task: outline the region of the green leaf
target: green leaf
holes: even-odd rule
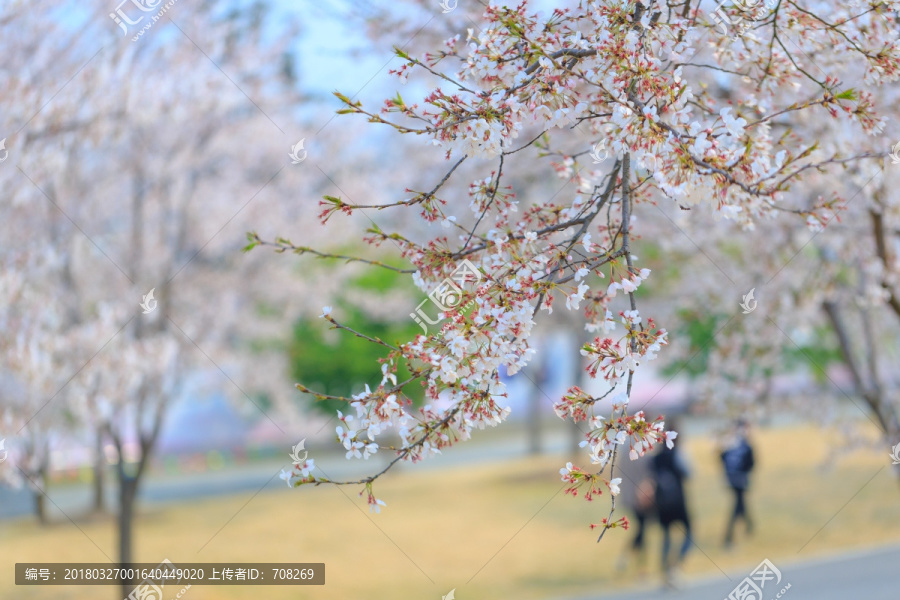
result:
[[[856,91],[852,88],[851,88],[835,96],[836,99],[843,100],[856,100],[857,96]]]
[[[248,245],[242,248],[242,252],[248,252],[255,248],[260,242],[257,232],[247,232],[246,236],[248,241],[250,242]]]

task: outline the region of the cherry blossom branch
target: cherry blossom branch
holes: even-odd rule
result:
[[[349,404],[356,400],[350,396],[350,398],[343,396],[326,394],[321,392],[314,391],[301,383],[296,383],[295,387],[302,392],[311,395],[317,400],[334,400],[343,401]],[[427,376],[431,372],[431,368],[420,372],[415,372],[415,374],[406,380],[384,391],[382,395],[388,395],[401,392],[404,388],[412,382]]]
[[[326,320],[332,324],[336,329],[348,331],[357,337],[388,348],[400,353],[400,349],[378,338],[374,338],[357,331],[350,327],[342,324],[329,315],[327,312],[321,316]]]
[[[454,408],[448,411],[448,415],[436,425],[429,427],[426,422],[425,429],[426,433],[412,444],[397,451],[398,455],[394,458],[379,472],[370,476],[354,481],[337,481],[325,478],[315,478],[307,483],[311,483],[317,486],[322,484],[343,485],[370,485],[387,472],[398,463],[406,459],[413,451],[416,448],[423,445],[433,434],[441,429],[446,428],[459,411],[459,408]]]
[[[411,274],[415,272],[415,269],[402,269],[379,261],[357,257],[318,251],[311,247],[299,246],[295,246],[288,240],[284,238],[278,238],[273,242],[266,241],[260,238],[254,231],[246,235],[251,242],[243,250],[248,251],[257,246],[269,246],[275,248],[275,252],[282,253],[288,251],[298,255],[307,254],[311,254],[321,259],[339,259],[348,262],[358,262],[387,269],[398,273]]]

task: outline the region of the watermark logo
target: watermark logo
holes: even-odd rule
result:
[[[289,455],[292,460],[293,467],[287,471],[282,468],[279,478],[285,481],[289,488],[294,488],[298,480],[305,480],[310,476],[310,472],[315,468],[314,459],[309,459],[305,446],[305,437],[296,445],[292,447],[292,451]]]
[[[123,5],[130,2],[139,10],[143,12],[152,12],[163,0],[123,0],[116,8],[115,12],[109,14],[110,18],[123,30],[123,35],[128,35],[128,25],[136,25],[144,19],[143,15],[136,20],[132,20],[129,16],[126,15],[122,8]]]
[[[742,296],[742,301],[739,306],[743,309],[743,314],[748,314],[754,311],[757,306],[757,302],[754,297],[755,288],[752,288],[746,295]]]
[[[892,457],[892,464],[896,465],[900,464],[900,443],[899,443],[892,447],[891,459]],[[2,449],[2,441],[0,441],[0,449]],[[2,459],[0,459],[0,462],[2,462]]]
[[[455,588],[454,588],[446,595],[442,596],[442,600],[455,600]]]
[[[595,144],[589,154],[595,164],[601,163],[607,159],[609,155],[609,153],[605,146],[605,140],[601,140]]]
[[[0,163],[4,162],[8,157],[9,153],[6,149],[5,146],[6,138],[3,138],[0,142],[0,151],[2,151],[2,158],[0,158]]]
[[[454,10],[458,5],[458,0],[441,0],[440,5],[444,14],[448,13]]]
[[[732,591],[725,600],[762,600],[763,596],[763,590],[768,583],[770,591],[780,584],[782,577],[780,570],[775,567],[768,559],[764,559],[749,576],[744,578]],[[788,582],[775,597],[780,599],[791,586]]]
[[[129,26],[134,26],[139,24],[144,20],[145,16],[149,17],[150,21],[143,25],[140,30],[132,38],[132,42],[136,41],[148,30],[174,5],[177,0],[170,0],[164,5],[159,10],[155,15],[141,15],[137,19],[133,19],[124,12],[122,7],[129,2],[135,6],[138,10],[144,13],[149,13],[154,11],[162,5],[163,0],[123,0],[109,16],[123,31],[123,35],[128,35],[129,31]]]
[[[145,582],[135,587],[125,600],[163,600],[162,592],[162,588],[164,585],[159,586],[149,582]]]
[[[892,165],[893,164],[900,164],[900,142],[897,142],[892,148],[890,155]],[[2,145],[0,145],[0,148],[2,148]]]
[[[292,447],[292,451],[290,454],[293,464],[299,465],[303,464],[306,460],[308,456],[308,451],[306,451],[304,447],[305,443],[305,437],[297,445]],[[300,450],[304,452],[302,459],[299,455]]]
[[[717,28],[721,28],[721,35],[728,35],[729,25],[735,26],[735,35],[741,36],[751,27],[753,23],[765,18],[776,4],[776,0],[729,0],[721,0],[710,15]],[[725,3],[730,3],[731,7],[738,10],[740,14],[730,17],[724,9]]]
[[[427,334],[427,323],[434,326],[440,322],[440,318],[431,319],[421,307],[429,300],[437,306],[441,312],[446,312],[458,306],[463,296],[463,287],[470,282],[477,284],[482,280],[482,274],[474,264],[467,260],[463,260],[461,264],[457,267],[449,277],[444,279],[416,308],[416,312],[409,315],[422,327],[424,333]]]
[[[164,559],[159,565],[152,570],[152,575],[148,575],[141,583],[132,590],[125,600],[163,600],[163,588],[167,585],[161,581],[166,580],[182,579],[178,576],[180,571],[169,559]],[[185,592],[192,585],[188,584],[178,592],[175,598],[181,598]],[[160,581],[159,586],[154,582]]]
[[[148,294],[142,296],[142,301],[140,305],[143,310],[143,314],[148,314],[155,310],[157,306],[157,302],[154,298],[154,294],[155,288],[152,288]]]
[[[307,152],[304,148],[305,137],[293,146],[289,155],[292,159],[292,164],[299,164],[307,158]]]
[[[728,25],[734,25],[734,23],[724,11],[723,6],[727,0],[722,0],[716,7],[710,16],[715,23],[717,28],[721,28],[721,35],[727,35],[728,31]]]
[[[5,448],[5,439],[0,439],[0,464],[2,464],[7,459],[8,455],[8,453]]]

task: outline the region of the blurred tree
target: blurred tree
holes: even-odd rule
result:
[[[689,359],[684,362],[669,361],[660,372],[665,376],[670,378],[684,372],[691,380],[703,375],[708,369],[709,358],[715,347],[714,335],[727,316],[710,312],[702,312],[695,308],[682,308],[676,312],[678,320],[674,329]]]
[[[294,122],[302,99],[291,76],[279,67],[279,60],[290,47],[297,29],[289,22],[274,23],[266,3],[238,7],[230,2],[179,5],[146,29],[152,15],[141,16],[142,33],[119,26],[107,17],[114,7],[98,1],[86,4],[14,1],[0,6],[0,23],[16,22],[4,40],[12,50],[0,78],[6,91],[0,99],[0,128],[9,135],[1,154],[0,289],[5,300],[0,306],[0,355],[26,393],[0,403],[0,419],[13,425],[11,459],[0,477],[28,481],[36,493],[36,510],[43,509],[53,441],[65,435],[91,443],[96,452],[95,506],[102,498],[102,447],[112,447],[116,454],[118,561],[134,560],[133,527],[138,494],[163,423],[186,376],[214,368],[225,375],[235,352],[238,327],[253,327],[255,321],[237,316],[243,299],[255,292],[253,262],[240,257],[232,232],[221,233],[233,219],[256,209],[248,204],[286,167],[289,144],[278,124]],[[154,288],[153,310],[142,314],[138,301]],[[135,19],[154,3],[121,8]],[[266,214],[279,214],[286,203],[267,204]],[[252,153],[238,140],[256,140]],[[124,595],[128,596],[132,582],[122,581]],[[241,280],[244,296],[232,292]]]
[[[376,362],[388,355],[385,348],[344,331],[332,332],[328,322],[318,318],[301,318],[295,323],[288,349],[291,373],[295,380],[315,384],[311,387],[330,395],[347,397],[362,392],[367,381],[375,388],[382,375]],[[422,330],[406,312],[390,317],[374,316],[350,303],[342,297],[335,303],[343,323],[355,330],[395,345],[413,338]],[[400,273],[387,270],[373,270],[364,273],[349,282],[346,293],[365,296],[372,302],[381,303],[387,292],[405,289],[411,294],[418,293]],[[304,398],[314,410],[332,416],[337,409],[346,412],[347,402],[334,399],[315,399],[311,394],[303,394]],[[404,390],[404,395],[418,405],[423,396],[420,388],[415,386]],[[408,370],[402,365],[397,373],[398,379],[403,380],[411,376]]]

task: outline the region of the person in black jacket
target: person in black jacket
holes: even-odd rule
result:
[[[689,475],[688,467],[677,445],[670,449],[664,445],[652,459],[652,470],[655,486],[655,502],[657,515],[663,531],[662,564],[667,586],[674,586],[674,569],[682,563],[692,543],[690,520],[684,489],[684,481]],[[684,528],[684,538],[675,564],[670,561],[671,529],[674,524],[680,522]]]
[[[745,499],[746,491],[749,485],[749,476],[754,466],[754,456],[752,447],[748,440],[748,423],[742,419],[736,422],[734,437],[729,447],[722,451],[721,457],[729,485],[733,492],[735,499],[734,508],[725,533],[724,545],[729,548],[733,542],[735,526],[739,518],[744,520],[745,530],[749,535],[752,531],[752,521],[747,511]]]
[[[624,461],[617,466],[618,473],[627,481],[636,483],[635,485],[623,486],[619,499],[634,515],[631,527],[634,532],[629,552],[622,552],[617,566],[619,570],[625,570],[633,559],[637,563],[638,573],[644,573],[646,566],[646,531],[654,519],[655,487],[648,460]]]

